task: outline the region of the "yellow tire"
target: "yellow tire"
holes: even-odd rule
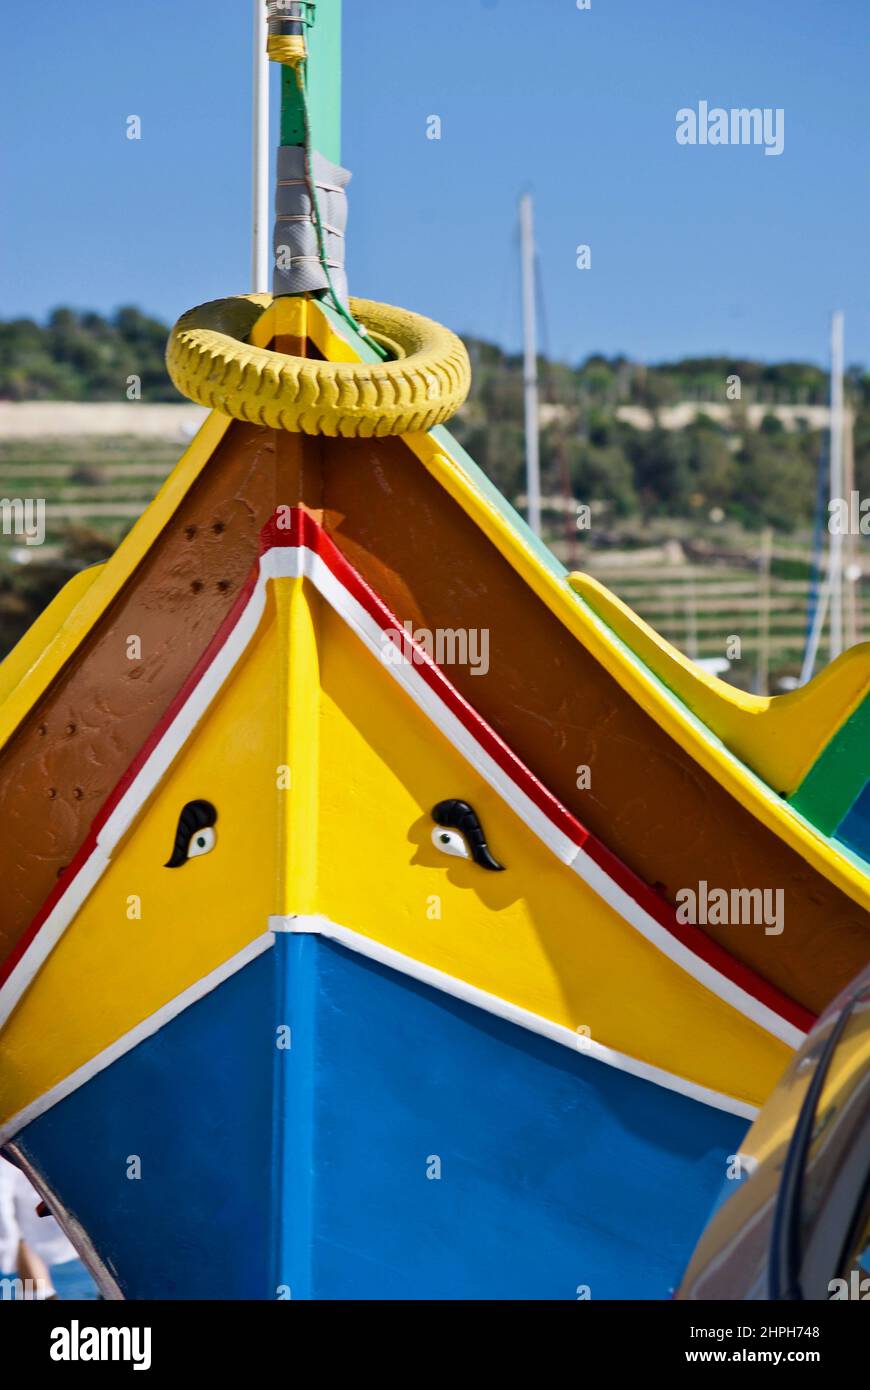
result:
[[[302,358],[252,346],[246,340],[258,318],[272,302],[271,295],[263,294],[227,298],[206,303],[185,313],[171,330],[166,357],[168,372],[176,387],[190,399],[241,420],[306,434],[351,437],[396,435],[427,430],[451,417],[467,397],[471,376],[467,351],[458,336],[431,320],[395,307],[360,299],[351,299],[351,312],[373,337],[386,343],[399,359],[375,363],[338,363]]]

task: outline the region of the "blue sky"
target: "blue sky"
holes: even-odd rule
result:
[[[709,352],[826,361],[829,312],[845,309],[848,361],[870,362],[870,198],[867,175],[870,114],[867,62],[870,10],[865,0],[597,0],[580,12],[574,0],[345,0],[344,163],[353,170],[348,257],[352,291],[428,312],[455,327],[514,347],[520,342],[515,202],[526,188],[534,194],[550,352],[570,361],[597,350],[650,361]],[[3,194],[0,317],[43,314],[59,302],[106,310],[134,302],[170,321],[192,304],[249,288],[251,4],[246,0],[145,0],[139,5],[90,0],[74,6],[17,5],[7,16],[0,93]],[[704,100],[723,107],[783,107],[785,152],[770,158],[758,147],[680,147],[675,140],[675,112]],[[576,270],[575,247],[592,246],[592,269]],[[142,141],[124,137],[129,114],[142,117]],[[442,118],[442,140],[426,139],[427,116]]]

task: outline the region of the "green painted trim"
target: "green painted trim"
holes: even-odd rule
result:
[[[840,728],[824,749],[789,800],[791,805],[827,835],[832,835],[860,795],[870,775],[870,697],[868,695]]]
[[[296,79],[295,69],[287,66],[281,66],[281,104],[280,145],[285,146],[304,145],[304,121],[302,105]]]
[[[308,62],[308,98],[313,148],[334,163],[341,164],[342,15],[342,0],[317,0],[315,25],[306,30],[309,55]],[[304,120],[295,71],[289,67],[283,67],[281,85],[281,145],[300,145],[304,143]]]

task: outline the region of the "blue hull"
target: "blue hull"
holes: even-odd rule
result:
[[[271,949],[27,1127],[14,1145],[86,1230],[100,1258],[127,1298],[326,1298],[543,1299],[666,1298],[679,1280],[747,1126],[746,1122],[638,1079],[516,1027],[315,936],[279,935]],[[281,1026],[291,1029],[290,1048],[275,1045]],[[141,1159],[141,1178],[128,1178],[130,1160]]]

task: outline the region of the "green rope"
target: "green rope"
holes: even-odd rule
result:
[[[313,218],[317,235],[318,257],[326,278],[330,297],[337,312],[382,360],[387,360],[390,354],[355,319],[341,301],[334,287],[326,253],[326,245],[317,189],[312,166],[312,139],[307,84],[307,60],[296,68],[297,78],[302,104],[304,127],[304,147],[305,176],[313,211]]]

